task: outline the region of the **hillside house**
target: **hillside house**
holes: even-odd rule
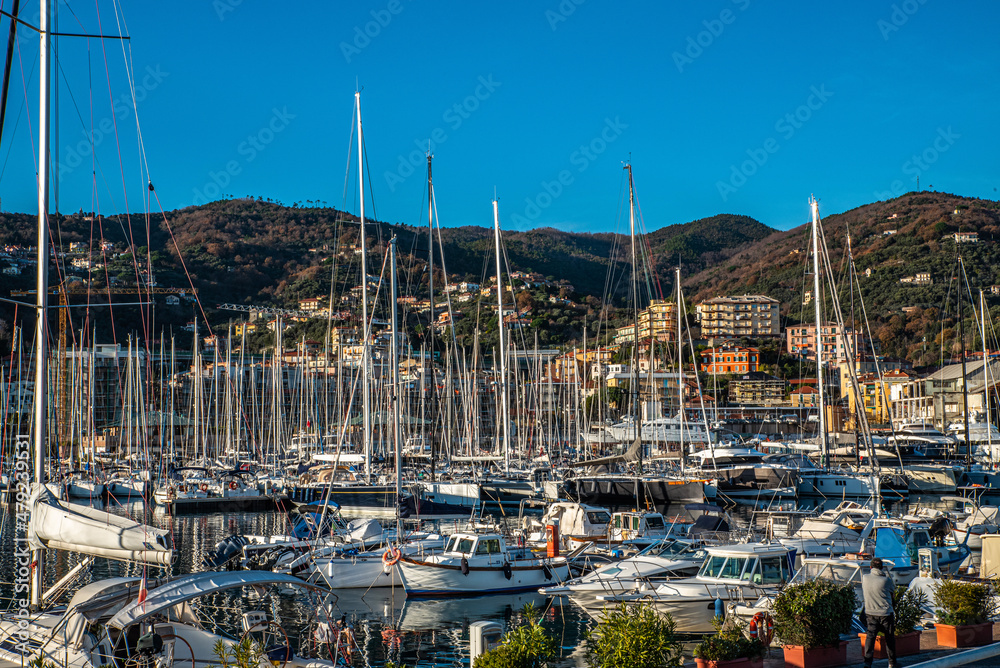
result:
[[[701,359],[701,372],[715,375],[722,374],[741,373],[743,374],[757,372],[759,363],[759,349],[755,348],[731,347],[715,347],[706,349],[700,353]]]
[[[299,300],[299,310],[310,312],[319,311],[321,304],[321,298],[316,297]]]
[[[803,386],[793,390],[790,394],[791,406],[795,408],[809,408],[818,406],[818,392],[815,387],[807,386]]]
[[[741,405],[768,406],[786,405],[785,394],[786,383],[782,379],[760,372],[751,372],[732,379],[729,384],[729,402]]]

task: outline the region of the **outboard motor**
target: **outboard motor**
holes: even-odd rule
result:
[[[163,640],[161,636],[153,631],[151,631],[139,637],[136,643],[136,652],[141,655],[148,657],[161,652],[163,648]]]
[[[213,552],[207,555],[203,560],[203,568],[207,570],[212,570],[224,565],[227,565],[230,570],[234,570],[237,566],[234,562],[235,558],[243,556],[243,547],[250,543],[248,539],[240,535],[233,535],[217,543]]]

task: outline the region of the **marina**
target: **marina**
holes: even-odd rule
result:
[[[688,8],[626,8],[596,20],[581,0],[538,11],[552,34],[540,39],[522,7],[419,9],[393,0],[368,12],[338,46],[355,7],[318,5],[269,13],[240,0],[211,2],[217,23],[168,8],[42,0],[28,11],[16,0],[0,11],[10,30],[0,94],[0,189],[28,214],[0,212],[0,668],[799,668],[1000,665],[1000,388],[998,201],[920,187],[920,177],[951,175],[943,155],[960,135],[940,127],[909,192],[900,186],[850,210],[859,188],[886,178],[855,126],[830,134],[823,123],[868,71],[818,69],[813,41],[792,49],[768,37],[741,54],[728,47],[763,8],[742,16],[751,3],[733,0],[675,53],[634,59],[645,82],[620,67],[619,31],[640,54],[662,42]],[[807,101],[772,124],[776,134],[731,164],[728,181],[695,172],[724,203],[782,211],[778,228],[729,212],[675,223],[699,190],[677,158],[728,165],[734,128],[802,92],[784,87],[801,62],[830,77],[837,94],[810,82]],[[941,119],[884,82],[860,105],[874,117]],[[764,99],[741,92],[759,50],[789,65]],[[962,62],[987,62],[972,37],[957,40],[915,26],[939,8],[892,8],[917,35],[972,52]],[[738,72],[687,88],[721,53]],[[672,117],[736,106],[740,115],[698,125]],[[332,169],[347,144],[340,204],[300,197],[334,197]],[[675,86],[649,65],[662,60],[693,73]],[[816,165],[835,162],[851,136],[851,162],[832,178]],[[582,140],[566,161],[537,163],[537,144],[555,155]],[[783,170],[782,189],[756,195],[772,168]],[[207,158],[209,182],[178,199]],[[935,101],[969,86],[953,71]],[[981,190],[985,174],[956,172],[952,180]],[[591,140],[576,137],[591,115],[604,120]],[[446,84],[475,70],[473,95]],[[258,131],[249,110],[263,100],[271,111]],[[534,72],[554,54],[567,61],[541,79]],[[453,92],[459,97],[439,117],[423,115]],[[981,148],[982,138],[961,142],[963,164]],[[800,25],[760,32],[799,40]],[[353,97],[342,89],[346,66],[355,67]],[[879,22],[885,48],[903,42]],[[824,25],[815,43],[846,28]],[[366,91],[359,74],[384,76]],[[78,122],[84,141],[60,133]],[[161,56],[175,76],[145,62]],[[895,133],[882,123],[873,145]]]

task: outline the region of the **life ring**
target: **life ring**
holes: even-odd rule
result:
[[[187,485],[183,484],[182,484],[178,486],[178,490],[181,492],[186,492],[187,490]]]
[[[774,625],[772,617],[766,612],[757,612],[750,621],[748,631],[751,638],[755,638],[766,647],[770,646],[773,639],[774,631]]]
[[[395,565],[399,560],[401,556],[401,553],[399,549],[392,546],[389,546],[387,550],[383,553],[382,558],[383,565],[388,569]]]
[[[231,490],[235,490],[239,487],[236,481],[231,481],[229,484],[229,489]]]
[[[201,483],[199,487],[200,491],[206,492],[208,491],[208,487],[207,483]]]

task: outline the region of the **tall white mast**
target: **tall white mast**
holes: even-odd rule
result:
[[[986,335],[986,325],[988,312],[985,303],[984,292],[980,290],[981,337],[982,339],[984,367],[984,397],[985,423],[987,435],[988,451],[991,464],[994,458],[992,436],[992,424],[990,416],[990,393],[989,386],[991,377]]]
[[[49,0],[41,0],[39,30],[40,48],[39,71],[39,142],[37,186],[38,220],[38,232],[36,346],[36,361],[34,391],[35,410],[34,419],[34,482],[40,486],[44,483],[46,452],[47,390],[47,323],[49,236],[47,215],[49,194],[49,86],[50,64]],[[36,565],[31,571],[30,602],[33,607],[41,605],[43,590],[44,549],[33,549],[32,562]]]
[[[815,348],[817,369],[818,424],[821,454],[821,463],[824,467],[828,465],[828,451],[825,419],[823,365],[822,324],[822,294],[820,284],[819,216],[817,199],[810,197],[810,203],[812,218],[813,270],[814,279],[813,294],[813,300],[815,308]]]
[[[633,309],[633,326],[634,338],[632,352],[630,373],[631,377],[632,410],[634,415],[633,425],[636,443],[640,443],[638,450],[639,455],[638,462],[639,473],[642,474],[642,451],[641,438],[642,412],[640,404],[640,393],[638,368],[639,328],[639,297],[638,264],[636,246],[634,185],[630,163],[625,165],[628,175],[629,197],[629,218],[631,249]],[[650,333],[652,333],[652,322],[650,313]],[[637,496],[637,506],[639,501]]]
[[[394,430],[396,513],[397,525],[397,540],[402,541],[401,509],[402,495],[402,439],[401,428],[399,358],[397,308],[396,238],[394,235],[390,240],[391,315],[391,329],[392,335],[390,355],[392,367],[392,387],[391,396]]]
[[[493,207],[497,285],[499,345],[499,361],[501,392],[501,405],[500,416],[502,420],[502,433],[505,472],[509,471],[510,459],[509,424],[508,389],[505,331],[503,316],[503,288],[501,272],[501,241],[498,208],[498,200],[494,199],[492,203]]]
[[[363,341],[360,369],[362,376],[363,446],[365,461],[365,476],[369,483],[371,479],[371,426],[369,368],[370,353],[369,349],[367,277],[367,250],[366,241],[363,154],[363,142],[360,97],[360,91],[356,91],[357,126],[358,138],[358,173],[360,197],[359,210],[359,232],[361,248],[362,325]]]

